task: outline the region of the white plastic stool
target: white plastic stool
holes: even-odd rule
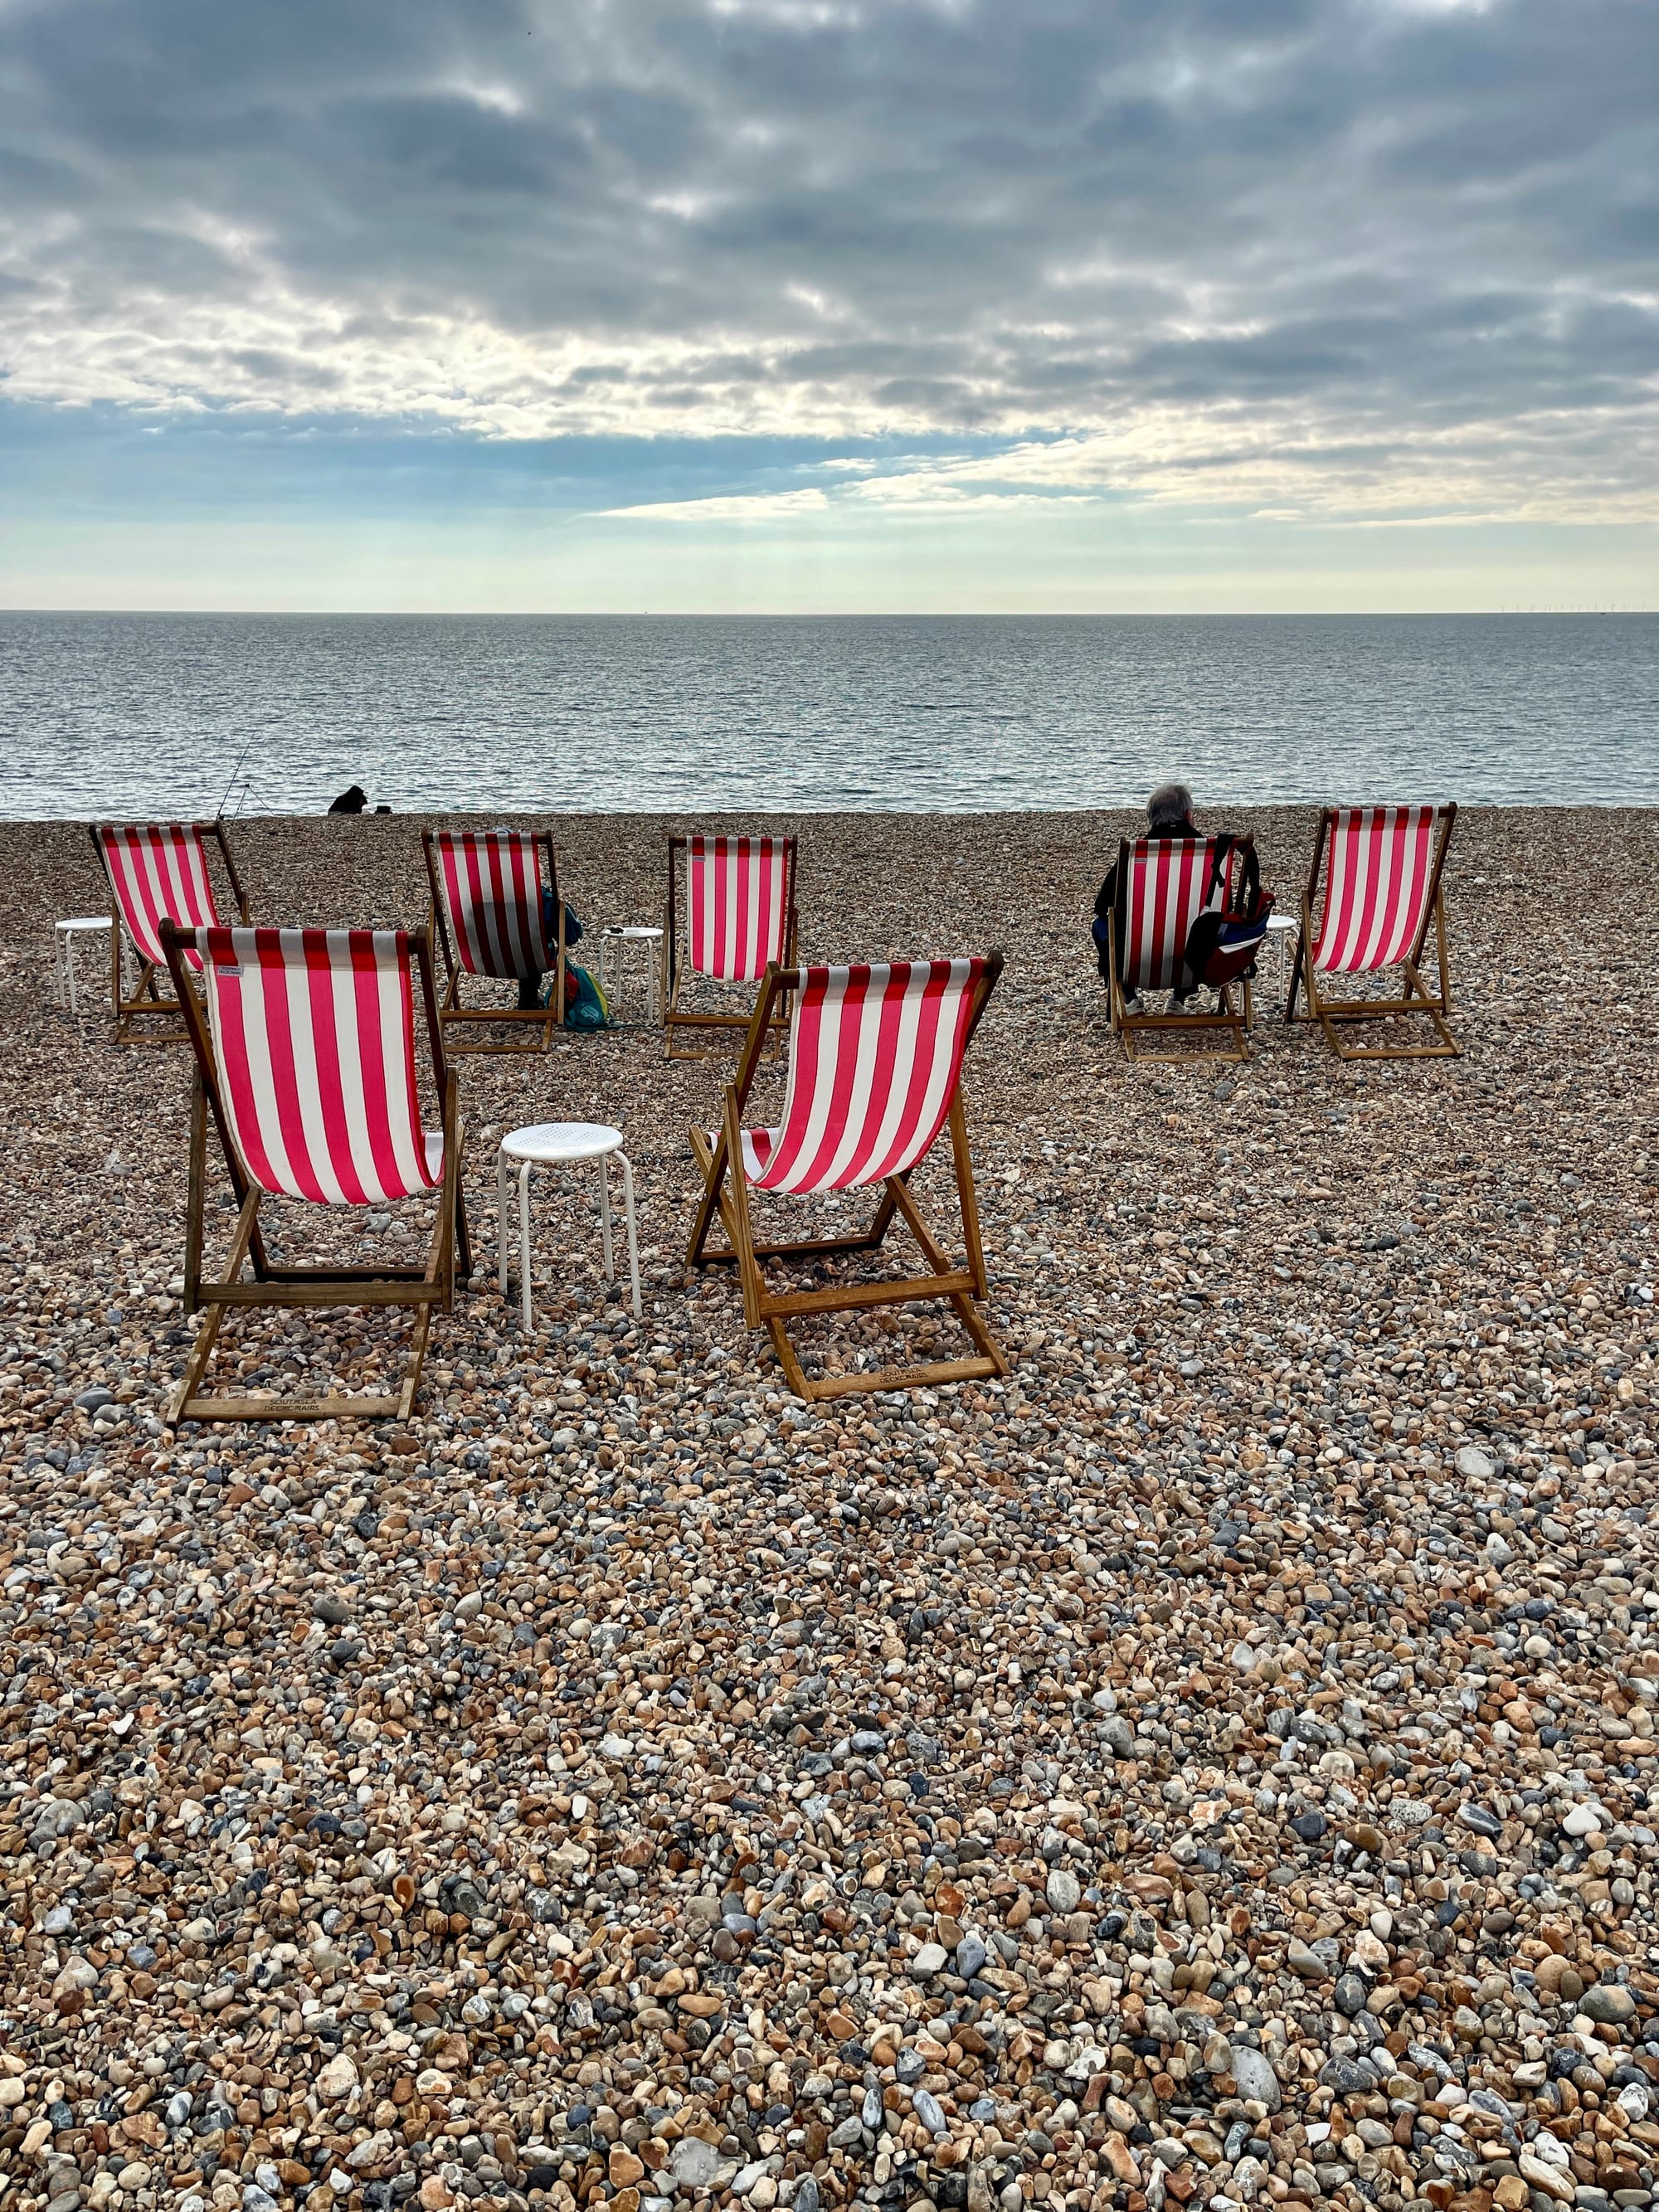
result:
[[[111,915],[106,915],[62,919],[55,924],[53,944],[55,989],[59,1005],[66,1003],[72,1016],[78,1019],[78,992],[75,957],[76,944],[83,937],[97,933],[108,933],[112,926]]]
[[[607,1163],[613,1154],[622,1165],[634,1316],[637,1322],[641,1314],[634,1184],[631,1163],[622,1151],[622,1133],[609,1126],[582,1123],[554,1123],[530,1126],[512,1132],[502,1139],[498,1154],[497,1172],[501,1291],[505,1297],[507,1289],[507,1184],[509,1164],[518,1169],[521,1316],[526,1330],[532,1326],[529,1178],[532,1166],[574,1164],[593,1160],[599,1164],[603,1250],[607,1282],[615,1279]]]
[[[660,927],[615,925],[605,927],[601,933],[599,981],[608,998],[610,991],[609,964],[613,944],[620,955],[643,950],[645,957],[644,988],[647,1025],[654,1026],[658,1018],[659,945],[665,933]]]
[[[1287,995],[1289,984],[1289,935],[1300,926],[1297,918],[1283,914],[1273,914],[1268,917],[1267,925],[1269,939],[1276,939],[1279,952],[1279,969],[1282,998]]]

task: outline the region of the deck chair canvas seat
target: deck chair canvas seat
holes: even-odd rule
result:
[[[172,1420],[410,1417],[435,1305],[451,1306],[456,1274],[471,1272],[459,1177],[461,1144],[455,1074],[445,1066],[428,938],[393,930],[218,927],[185,933],[164,921],[160,934],[198,1061],[191,1144],[184,1304],[205,1314],[168,1417]],[[232,1307],[410,1306],[416,1314],[412,1348],[399,1395],[295,1399],[202,1395],[203,1379],[226,1312]],[[438,1215],[423,1264],[278,1265],[267,1249],[258,1214],[265,1197],[365,1209],[435,1194]],[[218,1132],[239,1215],[222,1280],[201,1281],[208,1115]],[[441,1109],[438,1130],[422,1125],[415,1027],[417,990],[429,1048],[433,1097]],[[193,959],[205,1006],[184,985]]]
[[[1218,1008],[1155,1013],[1131,1009],[1130,1002],[1146,992],[1173,990],[1182,984],[1187,936],[1204,907],[1217,842],[1212,838],[1147,836],[1120,844],[1115,905],[1109,914],[1109,1000],[1111,1023],[1130,1060],[1213,1059],[1239,1061],[1251,1057],[1252,998],[1249,980],[1224,988]],[[1223,864],[1223,897],[1231,893],[1233,872],[1254,842],[1247,837],[1233,840]],[[1198,1049],[1164,1048],[1189,1038]]]
[[[1457,810],[1449,805],[1328,808],[1322,811],[1301,910],[1299,939],[1286,1000],[1285,1020],[1317,1020],[1333,1050],[1344,1060],[1457,1056],[1461,1049],[1446,1024],[1450,1005],[1443,874]],[[1406,1021],[1425,1019],[1434,1034],[1413,1039],[1396,1035],[1372,1046],[1347,1042],[1355,1024]],[[1332,979],[1365,979],[1394,972],[1398,977],[1397,996],[1337,996],[1328,987]],[[1430,926],[1436,933],[1437,981],[1431,991],[1421,971]],[[1307,1011],[1297,1012],[1298,990],[1306,991]]]
[[[750,1010],[691,1008],[682,1000],[694,977],[720,986],[759,985],[772,963],[790,969],[795,962],[797,840],[793,837],[696,835],[668,839],[668,882],[664,927],[665,1047],[670,1058],[703,1057],[708,1047],[694,1042],[699,1034],[747,1031]],[[779,1006],[780,1024],[787,1007]]]
[[[1009,1365],[975,1307],[988,1295],[961,1091],[962,1060],[1004,963],[1000,953],[978,958],[768,970],[750,1022],[738,1074],[726,1091],[722,1127],[689,1133],[705,1182],[687,1251],[690,1266],[736,1265],[749,1327],[766,1327],[791,1387],[804,1400],[1001,1376]],[[787,1329],[792,1318],[945,1299],[959,1316],[975,1352],[959,1360],[807,1380]],[[786,1243],[756,1243],[750,1193],[807,1196],[871,1187],[881,1188],[872,1225],[862,1233]],[[896,1218],[912,1232],[930,1273],[781,1292],[769,1286],[761,1263],[793,1259],[810,1262],[879,1248]],[[908,1184],[942,1131],[950,1129],[967,1264],[956,1265],[923,1218]],[[744,1118],[769,1027],[786,996],[793,1000],[783,1110],[777,1127],[752,1127]],[[710,1248],[716,1214],[726,1232],[724,1248]]]
[[[550,833],[423,831],[422,835],[430,889],[432,926],[445,961],[447,981],[440,1016],[450,1053],[506,1054],[550,1049],[554,1030],[563,1026],[566,966],[565,922]],[[554,981],[545,1008],[463,1006],[460,997],[462,978],[468,975],[514,984],[551,973]],[[483,1024],[495,1034],[477,1039],[469,1033]]]
[[[165,918],[186,929],[218,926],[223,919],[210,868],[209,847],[216,847],[240,921],[247,924],[251,912],[222,825],[216,822],[92,826],[92,841],[109,886],[112,906],[112,1005],[118,1044],[158,1044],[183,1042],[187,1036],[178,1000],[160,988],[169,971],[159,931]],[[125,994],[125,954],[129,946],[138,969],[131,997]],[[193,955],[185,963],[192,974],[200,967]],[[167,1027],[150,1026],[160,1018]]]

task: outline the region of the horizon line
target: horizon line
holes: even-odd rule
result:
[[[1483,618],[1546,617],[1601,619],[1659,616],[1659,605],[1543,605],[1395,608],[1262,608],[1012,609],[1001,608],[700,609],[590,607],[507,608],[458,606],[422,608],[275,606],[199,606],[0,605],[0,617],[40,615],[155,618],[470,619],[769,621],[890,620],[1127,621],[1187,619],[1248,620]]]

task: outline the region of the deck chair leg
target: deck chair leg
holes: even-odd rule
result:
[[[929,1383],[1004,1376],[1012,1370],[969,1294],[955,1290],[947,1299],[963,1327],[977,1356],[971,1359],[836,1377],[813,1383],[806,1379],[780,1313],[764,1310],[765,1324],[791,1389],[809,1402],[865,1391],[924,1386]],[[976,1297],[983,1299],[988,1291],[963,1111],[959,1091],[953,1098],[949,1117],[971,1276]],[[904,1219],[929,1266],[940,1276],[953,1273],[951,1261],[933,1233],[902,1177],[889,1178],[877,1219],[883,1231],[896,1215]],[[761,1285],[763,1309],[770,1304]]]
[[[1450,1013],[1449,981],[1443,886],[1437,886],[1435,906],[1439,986],[1439,1006],[1443,1014]]]
[[[176,1426],[195,1403],[226,1312],[223,1304],[215,1301],[209,1304],[183,1377],[176,1389],[167,1415],[169,1425]],[[235,1282],[246,1261],[256,1230],[260,1194],[251,1191],[243,1204],[222,1279],[228,1284]]]
[[[1443,1014],[1444,974],[1443,969],[1440,980],[1441,997],[1437,999],[1431,996],[1418,969],[1410,961],[1403,963],[1409,983],[1424,1003],[1419,1011],[1425,1014],[1444,1048],[1443,1053],[1435,1052],[1433,1048],[1427,1048],[1429,1056],[1461,1056],[1462,1048],[1449,1030]],[[1425,1056],[1423,1048],[1413,1056]]]
[[[198,1066],[193,1074],[188,1175],[187,1216],[184,1273],[184,1305],[186,1311],[194,1312],[198,1307],[204,1226],[207,1104],[205,1088]]]
[[[443,1283],[445,1310],[452,1310],[458,1265],[462,1279],[471,1279],[471,1262],[462,1180],[464,1136],[459,1109],[459,1083],[453,1068],[447,1076],[444,1106],[445,1169],[439,1203],[439,1218],[428,1272]]]
[[[1352,1056],[1340,1041],[1337,1027],[1323,1007],[1316,1008],[1317,1018],[1328,1045],[1337,1056],[1345,1060]],[[1310,976],[1309,989],[1309,997],[1310,1007],[1316,1005],[1314,990]]]
[[[711,1153],[702,1130],[694,1127],[688,1133],[693,1152],[703,1175],[704,1187],[700,1197],[687,1249],[686,1264],[692,1267],[702,1263],[708,1237],[717,1210],[722,1210],[723,1187],[728,1164],[724,1136]]]
[[[1302,930],[1297,955],[1297,971],[1293,971],[1291,1000],[1293,1005],[1297,973],[1300,973],[1308,1006],[1308,1018],[1318,1023],[1331,1048],[1340,1057],[1346,1057],[1321,1002],[1316,973],[1310,952],[1304,966],[1303,953],[1311,944],[1310,908],[1304,899]]]
[[[898,1179],[889,1179],[866,1236],[863,1242],[866,1248],[872,1250],[880,1249],[896,1215],[901,1209],[902,1203],[894,1187]]]
[[[751,1329],[760,1325],[764,1293],[754,1249],[746,1176],[744,1170],[735,1087],[727,1087],[724,1136],[729,1170],[730,1217],[726,1224],[738,1261],[743,1288],[746,1324]]]
[[[966,1331],[981,1355],[993,1363],[995,1374],[1000,1377],[1012,1372],[1011,1364],[979,1314],[972,1300],[958,1294],[951,1301]]]
[[[404,1384],[398,1398],[397,1418],[406,1422],[411,1416],[422,1370],[429,1336],[432,1305],[427,1303],[417,1310],[412,1343]]]
[[[1109,994],[1110,1026],[1119,1037],[1126,1060],[1132,1062],[1139,1057],[1134,1048],[1133,1032],[1118,963],[1115,914],[1109,917]]]
[[[959,1089],[951,1100],[948,1121],[952,1146],[953,1163],[969,1270],[974,1278],[977,1299],[988,1299],[988,1281],[982,1245],[981,1231],[963,1110]]]
[[[1243,1001],[1242,1011],[1235,1007],[1232,984],[1224,985],[1219,994],[1221,1006],[1231,1026],[1236,1049],[1235,1057],[1240,1064],[1254,1057],[1254,1048],[1250,1042],[1251,1006],[1249,984],[1246,979],[1238,986]]]
[[[1297,934],[1297,942],[1285,995],[1284,1021],[1288,1025],[1297,1018],[1295,1012],[1297,998],[1304,981],[1304,964],[1311,940],[1309,902],[1304,896]]]
[[[696,1236],[693,1251],[688,1254],[688,1265],[734,1264],[742,1267],[741,1232],[737,1217],[725,1135],[723,1131],[712,1153],[701,1131],[694,1129],[690,1133],[693,1150],[716,1194],[714,1206],[727,1240],[726,1249],[709,1251],[707,1240],[712,1221]],[[713,1164],[719,1162],[719,1176],[714,1175]]]
[[[1400,1000],[1389,1002],[1373,1012],[1350,1010],[1364,1006],[1364,1001],[1332,1002],[1323,999],[1310,966],[1306,978],[1310,1018],[1317,1020],[1334,1054],[1343,1062],[1461,1056],[1462,1049],[1445,1022],[1441,1005],[1429,990],[1418,968],[1409,960],[1400,963],[1406,977]],[[1407,1043],[1368,1047],[1346,1042],[1342,1024],[1363,1026],[1373,1022],[1408,1021],[1417,1015],[1427,1018],[1436,1033],[1437,1042],[1423,1044]]]
[[[928,1264],[939,1275],[951,1273],[951,1262],[933,1236],[911,1195],[899,1177],[890,1178],[887,1187],[896,1211],[901,1214]]]
[[[183,1419],[191,1417],[191,1409],[195,1406],[224,1316],[225,1307],[215,1303],[207,1308],[183,1376],[176,1388],[167,1416],[168,1425],[176,1427]]]
[[[775,1351],[792,1390],[802,1400],[811,1401],[814,1393],[805,1375],[782,1322],[777,1316],[769,1316],[766,1324]]]
[[[553,1025],[562,1031],[565,1026],[567,993],[566,988],[567,956],[563,902],[561,891],[557,899],[556,931],[556,969],[552,1005]],[[550,1048],[551,1032],[546,1032],[548,1042],[544,1048]]]
[[[449,1305],[453,1307],[453,1279],[458,1277],[462,1282],[470,1282],[474,1269],[464,1192],[459,1187],[459,1178],[454,1203],[454,1231],[455,1243],[452,1268],[452,1287]]]
[[[1113,1031],[1122,1032],[1122,997],[1118,967],[1115,914],[1108,913],[1108,975],[1109,1024]]]

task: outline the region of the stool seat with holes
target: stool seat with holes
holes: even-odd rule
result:
[[[634,1317],[641,1315],[634,1182],[631,1164],[622,1149],[622,1133],[611,1126],[575,1122],[532,1125],[512,1132],[501,1141],[497,1164],[498,1225],[501,1290],[505,1297],[507,1291],[507,1186],[509,1169],[517,1170],[519,1186],[520,1318],[526,1331],[532,1326],[529,1187],[530,1171],[533,1166],[577,1165],[595,1161],[599,1167],[602,1241],[606,1280],[615,1281],[608,1164],[615,1156],[622,1169]]]

